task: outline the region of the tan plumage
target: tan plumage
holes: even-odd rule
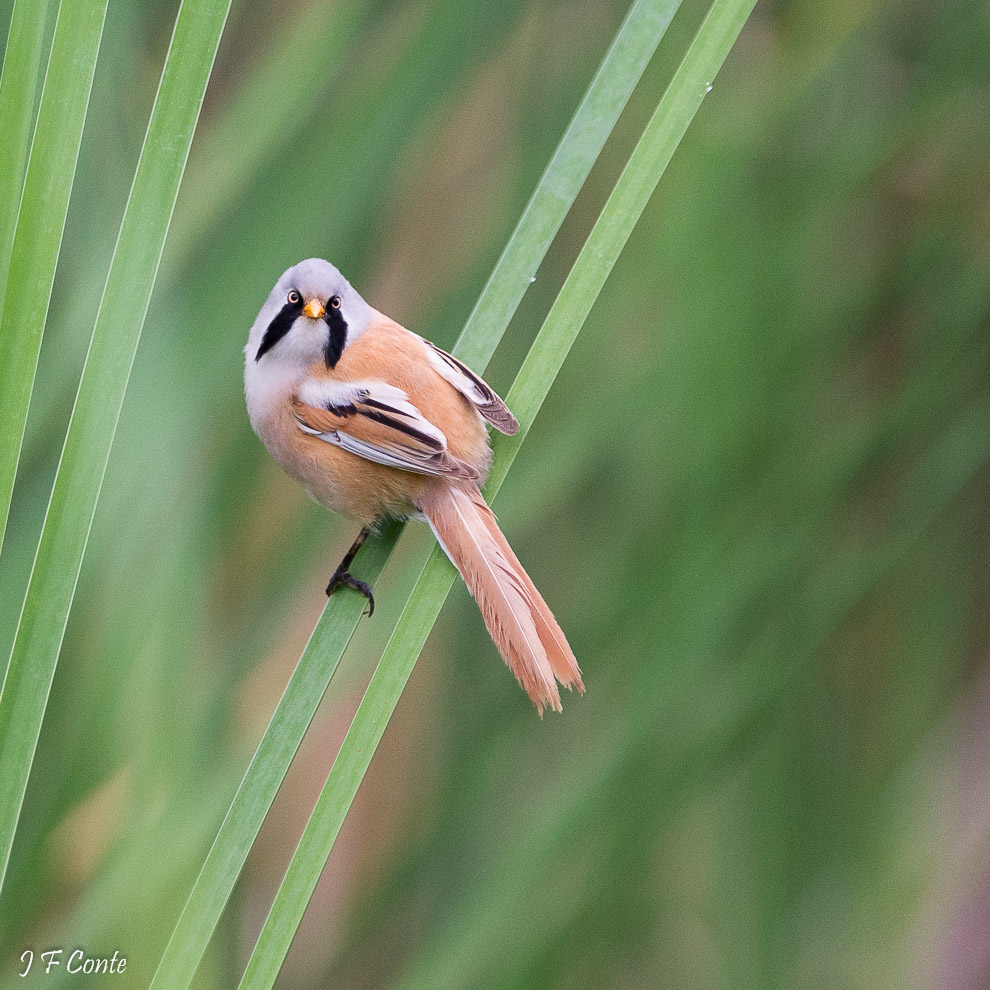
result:
[[[535,705],[562,710],[555,677],[566,687],[575,687],[583,694],[584,687],[576,660],[552,613],[519,562],[499,528],[494,515],[476,486],[465,484],[432,484],[420,495],[419,504],[446,553],[454,563],[478,603],[488,631],[503,657]]]
[[[425,517],[478,603],[488,631],[509,666],[536,706],[561,710],[558,683],[584,691],[577,662],[553,614],[516,558],[479,490],[489,470],[491,457],[484,420],[506,433],[516,433],[519,425],[504,403],[482,379],[455,358],[368,306],[331,265],[316,258],[291,268],[280,279],[252,329],[246,352],[246,391],[252,424],[274,457],[321,504],[370,526],[388,515]],[[309,316],[325,310],[325,320]]]

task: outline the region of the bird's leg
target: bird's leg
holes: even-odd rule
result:
[[[326,589],[327,597],[332,596],[339,587],[346,586],[355,589],[361,593],[368,599],[369,605],[367,613],[369,617],[374,613],[374,598],[371,588],[367,583],[356,578],[349,573],[349,567],[371,530],[365,526],[360,532],[352,545],[341,561],[333,575]]]

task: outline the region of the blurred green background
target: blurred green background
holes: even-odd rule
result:
[[[990,377],[990,12],[971,0],[761,0],[608,283],[495,505],[504,529],[565,628],[585,671],[588,693],[541,722],[500,661],[463,586],[452,594],[357,798],[277,986],[287,988],[941,987],[957,990],[990,986],[990,744],[986,658]],[[450,347],[628,5],[623,1],[465,3],[460,0],[234,0],[116,438],[0,907],[0,986],[18,986],[19,953],[59,946],[128,957],[127,971],[106,986],[146,987],[244,768],[324,602],[323,586],[354,534],[282,475],[251,432],[243,405],[241,348],[256,313],[281,270],[314,253],[332,259],[376,307]],[[111,0],[0,577],[0,653],[6,657],[91,328],[177,5]],[[359,696],[415,576],[404,564],[430,534],[411,526],[380,587],[375,618],[362,623],[254,850],[196,981],[202,989],[234,986]],[[687,0],[508,332],[487,377],[504,391],[704,7]]]

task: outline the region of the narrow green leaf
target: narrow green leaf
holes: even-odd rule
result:
[[[506,399],[523,427],[513,438],[498,434],[494,437],[495,463],[487,488],[493,494],[500,486],[555,377],[642,212],[752,10],[757,0],[715,0],[640,140],[551,309]]]
[[[325,610],[324,617],[331,613],[335,621],[320,620],[308,642],[239,787],[163,955],[151,986],[152,990],[189,986],[244,862],[251,843],[265,817],[367,603],[363,597],[344,593],[333,598],[333,608]],[[373,585],[381,574],[401,530],[401,524],[392,522],[362,548],[362,577]]]
[[[150,299],[184,167],[231,0],[183,0],[179,13],[108,276],[63,450],[0,699],[0,879],[2,884],[67,620],[128,379]]]
[[[41,60],[48,9],[48,0],[16,0],[11,15],[0,81],[0,133],[6,137],[0,145],[0,314],[2,310],[18,208],[20,202],[32,128],[35,121],[35,94]]]
[[[751,11],[756,0],[715,0],[579,255],[509,393],[508,402],[522,425],[518,435],[496,444],[496,464],[485,491],[489,500],[495,495],[563,363],[570,348],[669,161]],[[433,548],[360,704],[284,878],[241,981],[242,990],[259,990],[273,986],[352,801],[457,573],[438,546]]]
[[[636,0],[628,13],[492,273],[457,342],[457,355],[473,367],[482,368],[489,362],[506,328],[530,285],[548,249],[634,89],[680,5],[680,0]]]
[[[636,0],[599,68],[484,289],[453,351],[477,368],[487,364],[566,215],[678,7],[681,0]],[[360,602],[344,604],[346,598],[339,596],[323,614],[262,739],[175,928],[151,987],[158,990],[189,985],[250,849],[361,614]],[[388,527],[362,551],[363,577],[377,578],[402,528]]]
[[[12,99],[0,122],[11,124],[10,173],[4,173],[0,222],[11,216],[11,205],[21,199],[11,245],[9,272],[4,265],[8,240],[5,226],[0,226],[0,287],[5,295],[0,323],[0,546],[3,539],[57,263],[108,0],[63,0],[59,8],[48,67],[22,192],[17,148],[33,111],[34,78],[44,22],[45,5],[33,5],[34,24],[24,25],[26,3],[22,0],[14,11],[11,29],[20,45],[4,63],[3,83],[15,91],[0,93],[0,97]]]

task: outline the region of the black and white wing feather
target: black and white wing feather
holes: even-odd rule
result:
[[[431,366],[447,381],[452,385],[477,407],[482,417],[504,434],[513,435],[519,431],[519,423],[504,402],[486,382],[458,359],[424,338],[420,338],[426,344],[428,356]]]
[[[312,377],[303,383],[293,401],[293,408],[298,426],[303,432],[376,463],[419,474],[457,477],[474,480],[479,478],[478,470],[449,453],[445,434],[422,415],[404,391],[381,381],[369,381],[338,383]]]

